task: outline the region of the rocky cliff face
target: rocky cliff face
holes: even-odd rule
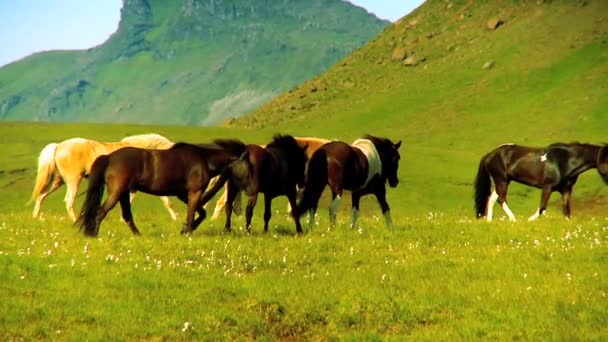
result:
[[[178,1],[144,0],[124,0],[119,28],[104,44],[84,51],[52,52],[38,54],[0,69],[0,118],[7,120],[133,122],[142,123],[197,124],[209,125],[240,115],[255,108],[280,93],[320,73],[379,33],[388,23],[371,16],[363,10],[340,0],[186,0]]]

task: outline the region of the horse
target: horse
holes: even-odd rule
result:
[[[231,216],[235,197],[240,191],[244,191],[249,197],[246,209],[246,230],[250,232],[253,213],[260,192],[264,194],[264,232],[268,232],[268,226],[271,216],[271,202],[273,198],[282,195],[287,197],[292,208],[296,207],[297,185],[303,185],[305,172],[306,158],[306,145],[301,147],[292,135],[276,135],[264,148],[258,145],[247,145],[246,152],[236,161],[230,164],[221,175],[216,185],[205,194],[204,201],[213,197],[225,183],[227,187],[226,191],[227,197],[225,209],[226,213],[225,229],[228,233],[231,229]],[[295,222],[297,235],[303,233],[298,214],[294,208],[291,213]]]
[[[236,160],[245,150],[245,144],[237,140],[224,140],[221,144],[204,144],[196,145],[180,142],[165,150],[154,150],[131,147],[122,148],[107,155],[103,155],[96,159],[90,170],[89,183],[84,204],[76,224],[89,236],[97,236],[100,224],[107,214],[116,204],[120,203],[123,219],[135,235],[141,235],[134,222],[128,194],[132,191],[139,191],[158,196],[175,196],[187,205],[186,222],[180,233],[189,235],[197,228],[206,216],[203,206],[207,201],[200,200],[211,179],[217,175],[231,162]],[[103,204],[100,203],[106,186],[109,194]],[[194,218],[196,210],[198,217]]]
[[[143,134],[126,137],[119,142],[99,142],[94,140],[81,138],[71,138],[58,143],[50,143],[43,148],[38,159],[36,179],[30,202],[35,201],[32,217],[39,218],[41,206],[45,198],[65,183],[66,187],[65,203],[67,211],[72,221],[76,221],[76,215],[74,209],[74,204],[78,189],[83,177],[87,177],[93,163],[98,156],[110,153],[122,147],[131,146],[144,148],[165,149],[172,146],[173,142],[158,134]],[[176,214],[168,197],[161,197],[161,200],[174,221]]]
[[[294,137],[298,145],[305,150],[307,160],[309,160],[314,152],[321,146],[331,141],[327,139],[315,137]],[[227,191],[228,184],[225,182],[225,189],[221,196],[217,201],[211,220],[214,220],[218,218],[221,212],[225,207],[227,199]],[[233,211],[236,215],[240,215],[242,211],[241,206],[241,193],[239,190],[233,202]],[[287,205],[287,213],[291,214],[291,206],[289,202]],[[302,193],[302,189],[298,189],[298,198],[301,198]],[[261,147],[265,147],[265,145],[260,145]]]
[[[402,141],[395,143],[386,138],[367,135],[350,145],[341,141],[333,141],[325,144],[315,151],[308,163],[306,178],[302,199],[298,205],[297,213],[301,216],[305,211],[310,211],[310,226],[314,226],[314,219],[319,200],[326,185],[329,185],[332,192],[332,202],[329,209],[331,227],[335,226],[337,210],[344,190],[350,190],[352,194],[352,205],[351,228],[355,228],[359,212],[360,197],[369,194],[373,194],[379,203],[388,228],[392,228],[392,220],[390,214],[390,209],[386,199],[386,181],[393,188],[397,186],[399,182],[397,174],[400,158],[399,149]]]
[[[529,222],[535,220],[545,213],[547,204],[552,192],[557,191],[561,193],[563,204],[563,214],[568,220],[571,215],[570,200],[573,188],[580,174],[592,168],[597,168],[604,181],[608,184],[608,145],[603,146],[575,142],[577,143],[555,143],[545,147],[531,147],[513,144],[504,144],[486,154],[481,158],[474,184],[474,194],[476,217],[480,218],[485,215],[488,222],[492,220],[494,203],[498,202],[507,215],[510,221],[516,221],[515,216],[508,206],[506,198],[508,186],[511,181],[542,189],[540,205],[534,214],[528,218]],[[494,182],[494,191],[490,191]]]

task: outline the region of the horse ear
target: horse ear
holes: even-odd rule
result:
[[[402,143],[401,139],[399,142],[398,142],[394,145],[395,147],[395,149],[399,149]]]

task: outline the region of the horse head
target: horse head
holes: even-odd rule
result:
[[[600,148],[597,158],[597,169],[605,183],[608,184],[608,144]]]
[[[398,170],[400,158],[399,149],[402,143],[401,141],[394,143],[386,138],[375,137],[370,135],[366,135],[365,138],[371,140],[374,144],[380,156],[382,164],[382,174],[383,178],[387,179],[389,184],[393,188],[397,186],[399,182],[398,175]]]

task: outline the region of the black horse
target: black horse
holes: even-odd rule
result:
[[[126,147],[97,158],[91,168],[86,198],[76,224],[80,226],[88,236],[97,236],[100,224],[107,214],[119,202],[121,206],[122,217],[134,234],[140,234],[134,223],[129,197],[130,192],[139,191],[159,196],[176,196],[187,205],[187,214],[186,223],[182,229],[182,234],[189,234],[200,225],[206,215],[201,198],[209,183],[210,179],[217,175],[230,163],[236,160],[245,150],[245,144],[237,140],[223,141],[222,146],[215,144],[194,145],[186,143],[178,143],[166,150],[152,150],[130,147]],[[105,185],[107,185],[108,195],[104,203],[100,207]],[[194,220],[195,210],[199,216]]]
[[[231,217],[234,200],[238,192],[245,191],[249,197],[246,209],[246,230],[250,231],[253,212],[259,193],[263,193],[265,206],[264,213],[264,232],[268,232],[268,224],[271,217],[271,202],[273,198],[282,195],[287,196],[291,207],[296,208],[297,185],[303,185],[306,161],[306,146],[301,147],[291,135],[275,135],[272,141],[263,148],[258,145],[247,145],[246,151],[240,158],[229,165],[222,173],[218,182],[204,194],[203,201],[205,202],[215,195],[227,180],[226,220],[225,225],[226,232],[231,230]],[[297,211],[292,209],[292,213],[296,226],[297,233],[301,235],[302,229]]]
[[[402,142],[393,143],[386,138],[367,135],[357,140],[352,145],[339,141],[333,141],[325,144],[313,153],[308,165],[303,196],[298,206],[298,212],[301,216],[306,211],[310,212],[310,226],[314,225],[314,218],[319,200],[326,185],[331,188],[333,201],[329,208],[331,225],[335,227],[336,213],[343,191],[349,189],[352,193],[352,213],[351,228],[354,228],[358,217],[360,198],[365,195],[372,194],[376,196],[384,216],[387,227],[392,228],[392,221],[390,215],[390,209],[386,199],[386,181],[392,187],[396,187],[399,181],[397,174],[400,157],[399,150]]]
[[[497,201],[512,221],[516,220],[515,216],[509,208],[506,201],[508,185],[512,181],[542,189],[542,193],[539,208],[528,220],[534,220],[544,213],[549,199],[552,192],[557,191],[562,194],[563,206],[563,213],[566,218],[570,218],[570,199],[573,187],[581,173],[593,168],[597,168],[604,181],[608,183],[608,146],[603,146],[579,143],[556,143],[544,148],[530,147],[512,144],[501,145],[481,158],[475,182],[475,204],[476,214],[478,218],[486,216],[488,221],[492,220],[493,206]],[[490,192],[493,180],[495,191]]]

